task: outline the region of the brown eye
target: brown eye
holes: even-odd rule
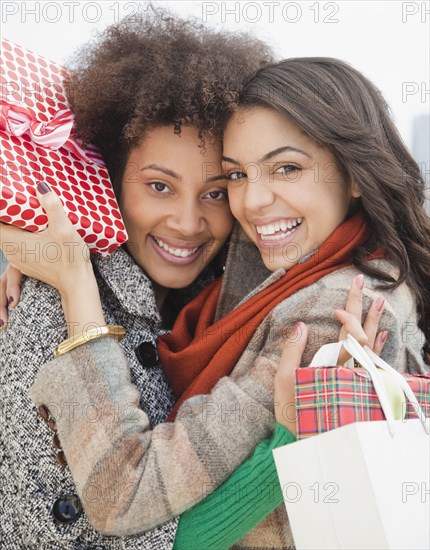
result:
[[[227,193],[224,191],[219,190],[215,191],[209,192],[207,196],[211,199],[220,201],[221,200],[227,197]]]
[[[299,167],[295,165],[291,164],[285,164],[287,165],[283,165],[276,170],[276,173],[279,173],[287,175],[296,171],[299,170]]]
[[[150,184],[150,186],[151,188],[158,193],[165,193],[169,191],[169,189],[167,185],[163,183],[159,182],[154,182]]]
[[[236,172],[230,172],[230,173],[226,175],[226,179],[230,181],[237,181],[246,177],[246,175],[244,172],[238,171],[234,171]]]

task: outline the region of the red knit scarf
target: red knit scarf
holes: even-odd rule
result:
[[[207,394],[221,378],[230,374],[258,327],[269,313],[281,302],[293,294],[317,281],[331,272],[351,265],[353,252],[369,238],[370,232],[360,212],[336,228],[336,229],[313,256],[302,263],[294,265],[284,276],[213,324],[222,282],[222,276],[212,283],[181,311],[170,334],[158,339],[158,348],[162,364],[175,396],[178,400],[168,420],[173,420],[182,402],[192,396],[200,394]],[[382,251],[378,250],[367,259],[383,258]]]

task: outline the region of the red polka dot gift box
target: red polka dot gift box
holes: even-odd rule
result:
[[[3,38],[1,50],[0,77],[1,86],[0,105],[0,176],[1,180],[0,221],[35,232],[45,229],[47,225],[47,218],[36,197],[35,187],[39,181],[46,181],[60,197],[68,216],[93,253],[108,256],[127,240],[127,235],[108,173],[99,150],[93,146],[84,146],[74,135],[74,117],[68,106],[62,82],[67,73],[64,68]]]

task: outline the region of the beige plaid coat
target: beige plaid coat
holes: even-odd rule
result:
[[[331,274],[280,303],[258,328],[230,377],[222,378],[209,395],[195,397],[184,403],[174,423],[160,424],[151,429],[146,413],[139,407],[139,392],[131,382],[127,360],[119,344],[112,337],[88,343],[44,365],[31,389],[31,396],[36,405],[44,404],[59,412],[56,420],[62,445],[90,522],[104,534],[126,535],[149,529],[178,515],[202,499],[207,489],[219,486],[244,459],[248,457],[259,442],[271,434],[274,424],[274,377],[286,334],[299,319],[309,327],[308,346],[303,358],[304,367],[320,346],[337,339],[339,327],[333,313],[334,306],[345,304],[352,279],[359,272],[352,266]],[[414,303],[410,291],[404,284],[392,292],[379,292],[375,288],[379,282],[366,277],[364,304],[367,309],[378,292],[385,296],[386,304],[380,327],[389,330],[389,338],[381,356],[399,370],[418,373],[426,371],[421,354],[423,335],[418,329]],[[271,273],[262,265],[258,251],[237,225],[232,237],[216,319],[220,318],[259,291],[284,275],[284,269]],[[285,509],[281,506],[237,544],[237,548],[286,548],[294,546]],[[73,415],[64,414],[65,403],[75,403]],[[394,269],[386,262],[378,260],[377,264],[392,273]],[[90,403],[94,410],[92,422],[85,413]]]

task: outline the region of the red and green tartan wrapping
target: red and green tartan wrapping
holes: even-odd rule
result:
[[[367,372],[360,368],[330,367],[311,367],[297,369],[295,390],[297,411],[297,439],[302,439],[355,422],[378,420],[386,420],[372,382]],[[404,374],[405,378],[418,400],[426,416],[430,416],[430,375],[414,375]],[[405,396],[406,418],[414,418],[418,417],[413,405],[407,401]]]

